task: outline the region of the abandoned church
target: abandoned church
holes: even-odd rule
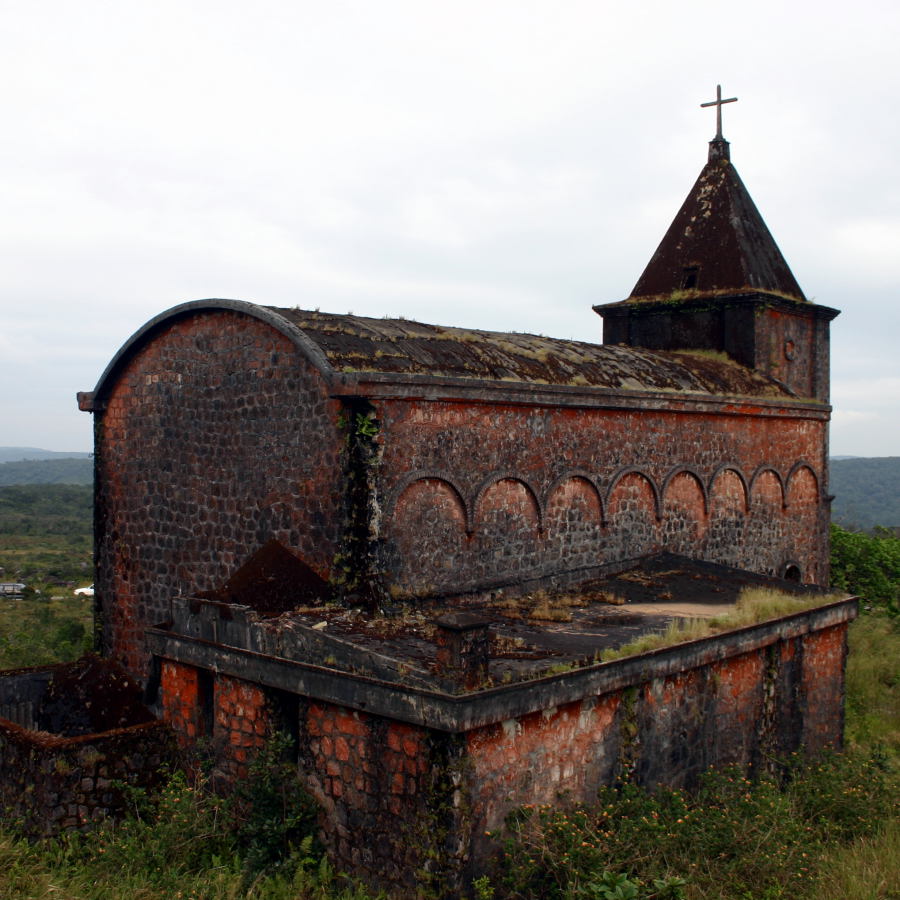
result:
[[[184,303],[158,315],[130,337],[80,404],[95,422],[96,621],[98,650],[140,685],[150,720],[113,723],[116,741],[164,727],[187,747],[202,738],[213,748],[220,777],[237,778],[274,730],[290,735],[300,771],[320,806],[323,839],[336,866],[408,897],[428,878],[450,897],[464,890],[492,850],[490,836],[513,808],[526,803],[589,801],[599,786],[626,777],[643,784],[689,784],[707,766],[733,763],[757,771],[775,754],[841,745],[846,632],[856,601],[830,598],[799,612],[647,652],[604,659],[603,654],[674,621],[728,608],[745,586],[771,586],[808,595],[828,585],[829,322],[838,312],[806,299],[737,173],[719,129],[700,175],[628,299],[594,307],[602,320],[602,344],[217,300]],[[19,671],[0,690],[0,743],[8,757],[43,722],[37,676]],[[73,741],[98,747],[103,734],[55,737],[57,753]],[[32,712],[11,718],[27,681]],[[99,769],[80,776],[99,785]]]

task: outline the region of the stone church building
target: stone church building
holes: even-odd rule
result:
[[[841,603],[637,662],[583,662],[567,673],[494,678],[490,631],[503,602],[538,592],[574,593],[666,555],[666,571],[822,586],[828,585],[829,321],[838,313],[806,299],[731,162],[728,143],[717,133],[704,168],[628,299],[594,307],[602,319],[602,344],[217,300],[185,303],[160,314],[128,339],[80,407],[95,417],[97,639],[103,651],[146,685],[149,701],[187,742],[205,734],[238,773],[277,721],[290,723],[301,769],[322,807],[326,842],[339,866],[408,892],[428,874],[458,891],[485,851],[483,836],[517,803],[541,802],[563,793],[581,800],[627,768],[645,782],[682,780],[710,763],[737,762],[752,768],[767,751],[840,744],[845,627],[853,612]],[[291,620],[291,610],[323,605],[383,622],[415,620],[406,638],[384,625],[379,639],[333,628],[331,612]],[[626,742],[623,721],[634,716],[641,746]],[[420,842],[440,842],[440,873]]]
[[[594,308],[603,318],[603,344],[261,306],[232,300],[197,301],[169,309],[145,325],[122,347],[81,407],[94,413],[96,436],[98,592],[105,649],[136,673],[148,670],[142,629],[166,619],[171,596],[216,589],[256,550],[273,538],[300,556],[322,579],[357,594],[425,603],[434,598],[532,583],[573,583],[601,573],[606,566],[662,550],[819,585],[827,584],[829,503],[827,494],[829,323],[837,311],[807,301],[729,159],[728,143],[717,138],[699,178],[628,299]]]

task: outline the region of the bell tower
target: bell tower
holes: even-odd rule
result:
[[[604,319],[603,342],[661,350],[698,350],[724,353],[736,361],[773,378],[798,397],[827,403],[829,398],[829,324],[839,311],[808,302],[730,159],[730,146],[721,133],[721,107],[737,98],[722,100],[719,86],[716,100],[701,105],[717,107],[717,133],[709,145],[708,161],[627,300],[593,307]]]

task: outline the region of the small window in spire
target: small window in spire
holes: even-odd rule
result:
[[[683,274],[681,288],[684,289],[692,289],[697,288],[698,284],[700,267],[695,265],[696,266],[687,266],[683,268]]]

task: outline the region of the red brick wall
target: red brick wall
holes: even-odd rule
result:
[[[736,764],[746,771],[763,770],[796,749],[816,753],[828,747],[841,748],[843,724],[843,678],[847,623],[826,629],[620,690],[471,731],[466,736],[471,831],[475,856],[491,845],[484,832],[501,829],[506,816],[519,805],[594,801],[598,787],[622,776],[646,785],[688,786],[708,767]]]
[[[547,554],[553,558],[564,559],[572,569],[580,569],[594,565],[605,535],[603,505],[599,491],[588,475],[565,476],[549,488],[545,511],[544,524]]]
[[[467,750],[473,762],[471,777],[471,802],[479,820],[476,831],[498,827],[511,809],[524,804],[556,803],[561,796],[573,799],[595,797],[598,789],[612,780],[618,761],[619,746],[616,732],[622,695],[614,693],[547,710],[475,730],[467,735]]]
[[[163,719],[171,726],[182,746],[191,747],[200,739],[208,741],[222,772],[230,778],[243,777],[255,755],[264,745],[272,725],[272,711],[263,688],[258,685],[224,675],[215,675],[185,664],[164,660],[161,665],[160,708]],[[202,679],[209,679],[208,696],[201,688]]]
[[[161,662],[160,691],[162,717],[171,725],[182,745],[189,745],[204,735],[203,714],[199,687],[200,671],[193,667],[166,660]]]
[[[820,501],[819,482],[812,470],[806,466],[799,466],[790,473],[787,482],[785,515],[789,522],[789,528],[798,530],[802,533],[816,533],[820,522],[829,517],[829,512]],[[814,582],[820,574],[820,569],[811,567],[801,556],[795,561],[801,571],[801,580],[805,582]]]
[[[804,581],[827,584],[827,505],[822,500],[825,459],[825,422],[809,418],[765,415],[758,408],[723,405],[717,414],[672,411],[584,410],[449,402],[389,401],[377,405],[383,451],[378,484],[383,514],[380,526],[385,569],[396,594],[411,594],[482,588],[627,559],[662,549],[781,576],[789,563],[799,566]]]
[[[843,730],[843,700],[844,672],[847,652],[846,635],[846,626],[835,626],[829,629],[807,635],[803,644],[804,659],[802,685],[805,722],[803,745],[811,751],[815,752],[840,742]]]
[[[441,840],[437,833],[428,834],[429,825],[436,825],[428,804],[434,800],[435,758],[427,730],[325,703],[310,702],[300,729],[305,733],[305,760],[310,788],[323,809],[325,838],[336,864],[359,875],[413,887],[424,875],[417,871],[425,862],[423,850]]]
[[[747,516],[749,505],[748,485],[740,473],[733,468],[720,468],[713,476],[709,491],[708,560],[727,565],[738,566],[742,560]]]
[[[301,554],[308,563],[327,577],[339,538],[343,441],[337,427],[339,404],[327,398],[323,382],[287,338],[257,319],[232,311],[215,311],[172,321],[133,352],[112,386],[104,411],[96,412],[98,479],[97,590],[102,605],[105,650],[140,676],[147,670],[142,635],[145,626],[165,621],[171,595],[217,588],[258,548],[273,536]]]
[[[220,764],[234,776],[241,777],[246,775],[248,765],[266,742],[272,718],[265,691],[258,685],[219,674],[214,681],[214,720],[212,740],[219,753]]]
[[[659,546],[658,496],[655,487],[646,474],[636,471],[627,471],[613,482],[608,501],[608,525],[604,553],[597,562],[604,562],[635,557],[654,552]]]
[[[664,547],[672,552],[690,556],[696,553],[697,549],[705,545],[708,520],[703,484],[699,477],[692,472],[682,471],[674,474],[663,486],[663,509],[660,540]]]
[[[766,700],[767,655],[763,650],[741,655],[713,665],[710,676],[714,679],[715,759],[708,760],[707,764],[725,765],[732,764],[746,768],[761,762],[757,756],[762,750],[759,731],[763,721],[763,713]]]
[[[151,790],[158,788],[162,766],[172,764],[174,754],[172,735],[162,723],[156,722],[71,738],[30,731],[0,719],[0,816],[7,823],[14,823],[16,829],[36,837],[56,835],[63,831],[88,831],[110,817],[117,818],[133,811],[133,802],[120,786],[126,784]]]
[[[825,421],[725,403],[709,412],[680,411],[685,401],[674,396],[669,411],[561,408],[480,402],[375,400],[380,458],[362,484],[374,484],[376,502],[366,505],[376,562],[344,552],[341,565],[378,571],[395,597],[492,588],[584,570],[663,549],[772,574],[796,564],[805,580],[826,583],[828,509],[819,496],[824,492]],[[208,309],[166,322],[128,352],[97,412],[97,595],[102,606],[104,649],[140,677],[147,673],[142,629],[166,620],[170,596],[218,588],[262,544],[275,537],[328,578],[341,544],[350,499],[339,401],[328,398],[325,383],[288,338],[268,324],[239,312]]]

